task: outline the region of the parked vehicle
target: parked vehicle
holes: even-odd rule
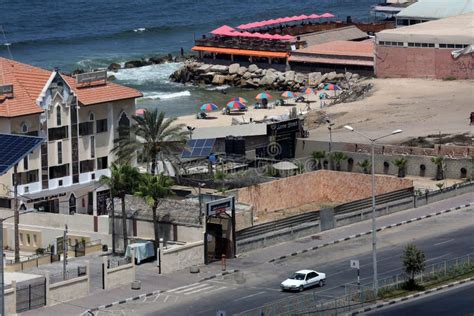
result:
[[[301,270],[296,272],[289,278],[282,282],[280,286],[282,291],[302,291],[307,288],[318,285],[321,287],[325,285],[326,277],[325,273],[318,272],[313,270]]]

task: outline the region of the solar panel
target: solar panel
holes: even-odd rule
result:
[[[0,134],[0,175],[2,175],[9,171],[12,168],[26,156],[39,146],[44,140],[43,138],[30,136],[7,134]]]
[[[215,139],[193,139],[187,141],[186,147],[183,151],[181,157],[184,158],[189,158],[208,157],[211,153],[215,143]]]

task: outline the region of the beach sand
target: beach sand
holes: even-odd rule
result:
[[[364,138],[343,128],[344,125],[350,125],[361,132],[373,137],[381,136],[397,129],[402,129],[403,133],[386,138],[383,142],[389,144],[399,143],[414,137],[440,134],[469,133],[474,137],[474,126],[469,124],[469,114],[474,111],[474,80],[462,80],[448,81],[424,79],[370,79],[374,86],[371,95],[359,101],[349,103],[337,104],[326,109],[327,115],[334,121],[333,142],[366,142]],[[325,141],[329,140],[328,130],[324,124],[310,131],[310,138]]]

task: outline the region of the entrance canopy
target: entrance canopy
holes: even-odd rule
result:
[[[4,134],[0,134],[0,176],[6,173],[28,155],[33,152],[36,148],[40,146],[44,139],[40,137],[26,136],[22,135]]]

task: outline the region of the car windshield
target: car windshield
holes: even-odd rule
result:
[[[297,273],[293,274],[290,278],[290,279],[299,280],[303,280],[305,279],[305,275],[306,274]]]

